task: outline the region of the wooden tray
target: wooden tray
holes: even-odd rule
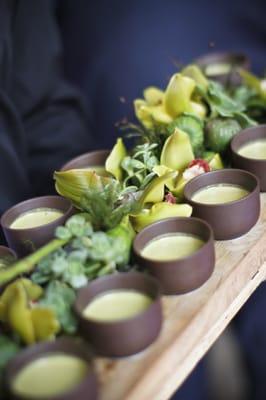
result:
[[[142,353],[132,357],[116,360],[97,358],[96,363],[96,369],[98,373],[101,386],[101,400],[164,400],[169,398],[183,382],[198,362],[203,356],[257,287],[266,278],[266,194],[261,195],[262,205],[260,220],[248,234],[240,238],[229,241],[216,243],[216,265],[214,273],[207,283],[199,289],[186,295],[167,297],[163,297],[164,323],[160,337],[152,346]]]

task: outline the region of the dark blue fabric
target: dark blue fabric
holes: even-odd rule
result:
[[[200,55],[209,51],[211,42],[215,45],[214,50],[233,50],[246,52],[251,58],[254,71],[262,72],[266,65],[265,48],[266,37],[265,4],[264,0],[228,0],[220,1],[199,0],[195,1],[183,0],[136,0],[132,1],[114,0],[110,1],[106,0],[91,1],[83,0],[59,0],[59,17],[64,39],[66,76],[82,89],[88,100],[88,110],[93,126],[93,131],[98,133],[96,147],[111,147],[118,133],[113,124],[125,116],[132,118],[132,100],[142,95],[143,88],[152,84],[164,87],[170,75],[176,71],[176,63],[187,63]],[[121,103],[120,97],[124,97],[127,103]]]
[[[62,57],[60,37],[55,16],[54,4],[49,0],[0,0],[0,188],[1,192],[0,201],[0,216],[3,211],[21,200],[34,196],[53,192],[53,171],[59,167],[70,158],[91,148],[92,136],[89,132],[88,122],[79,93],[63,80],[61,66]]]

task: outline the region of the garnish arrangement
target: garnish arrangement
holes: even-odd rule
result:
[[[144,90],[143,97],[134,101],[135,116],[138,122],[123,124],[121,128],[125,136],[135,138],[134,147],[127,149],[122,137],[118,138],[105,163],[103,171],[83,168],[54,172],[55,186],[58,194],[70,200],[75,208],[75,212],[64,225],[57,228],[53,239],[44,246],[16,262],[0,264],[0,376],[9,360],[25,346],[52,339],[63,334],[74,336],[77,332],[77,321],[72,309],[78,290],[90,281],[105,275],[139,269],[132,257],[132,243],[136,233],[154,222],[171,217],[191,217],[192,207],[184,201],[184,187],[193,177],[230,166],[229,144],[233,137],[243,129],[255,126],[266,121],[266,83],[245,70],[238,71],[242,79],[242,85],[226,87],[207,78],[197,65],[190,65],[172,76],[166,88],[149,87]]]

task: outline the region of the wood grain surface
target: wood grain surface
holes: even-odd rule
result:
[[[216,263],[215,270],[211,278],[202,287],[195,291],[184,295],[167,297],[163,297],[164,323],[160,338],[146,350],[138,355],[117,360],[98,358],[95,363],[101,386],[101,400],[165,400],[170,398],[214,342],[257,287],[266,277],[266,194],[261,195],[262,206],[260,219],[254,228],[247,234],[237,239],[221,242],[216,242]]]

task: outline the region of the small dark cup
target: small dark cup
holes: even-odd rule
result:
[[[142,266],[148,269],[151,274],[158,279],[162,287],[164,294],[172,295],[173,294],[182,294],[193,290],[199,287],[206,282],[211,275],[213,271],[215,263],[215,255],[213,235],[211,227],[205,222],[199,219],[193,218],[178,218],[170,218],[162,220],[150,225],[142,230],[136,237],[133,245],[134,253],[138,263]],[[195,235],[205,242],[201,248],[194,253],[187,257],[179,259],[163,261],[159,260],[153,260],[143,257],[141,253],[145,246],[152,240],[159,236],[170,233],[182,233]]]
[[[14,261],[17,257],[16,253],[10,248],[6,246],[2,246],[1,244],[0,249],[0,259],[5,258],[10,259],[14,259]]]
[[[30,347],[18,354],[15,358],[11,360],[7,366],[4,380],[6,383],[6,390],[8,394],[8,399],[15,400],[29,400],[29,399],[21,395],[14,393],[12,384],[18,373],[30,363],[49,354],[59,353],[63,353],[67,355],[78,357],[88,365],[88,370],[87,374],[80,384],[70,391],[57,396],[49,397],[49,400],[98,400],[98,390],[97,379],[92,367],[92,357],[87,345],[79,339],[61,338],[55,341],[43,343],[36,345]],[[32,397],[31,396],[31,400],[42,400],[41,396],[36,398]]]
[[[253,141],[260,139],[266,139],[266,125],[260,125],[258,126],[245,129],[240,132],[233,138],[231,142],[232,164],[234,167],[242,169],[250,172],[257,176],[260,182],[260,188],[261,192],[266,192],[266,160],[254,159],[248,158],[238,154],[238,152],[242,146]]]
[[[67,219],[71,216],[74,211],[70,201],[60,196],[44,196],[31,199],[20,203],[7,210],[1,217],[1,224],[8,244],[16,253],[20,257],[24,256],[34,251],[44,245],[54,237],[54,232],[57,227],[64,224]],[[49,208],[56,209],[63,212],[63,215],[54,221],[50,223],[37,227],[32,228],[18,229],[11,228],[10,226],[21,214],[37,208]]]
[[[62,166],[60,170],[63,171],[74,169],[87,168],[85,167],[95,166],[104,167],[105,163],[106,160],[110,153],[110,150],[99,150],[95,151],[89,152],[74,158]]]
[[[237,70],[239,68],[246,69],[250,69],[250,60],[245,53],[229,52],[215,52],[206,54],[200,57],[195,61],[201,68],[206,74],[209,79],[219,82],[224,85],[229,85],[238,86],[241,82],[241,78]],[[228,72],[209,75],[205,72],[207,67],[214,64],[227,64],[231,67]]]
[[[104,277],[97,279],[85,287],[79,290],[74,308],[79,320],[79,326],[81,334],[93,347],[97,354],[108,357],[122,357],[131,355],[140,352],[150,345],[158,336],[161,328],[162,320],[162,311],[160,297],[160,291],[158,282],[153,278],[144,274],[136,272],[130,272],[128,273],[120,273]],[[127,319],[117,321],[105,322],[90,320],[83,317],[83,311],[87,305],[99,295],[117,289],[124,289],[135,290],[149,296],[154,300],[146,310],[135,316]]]
[[[248,232],[256,223],[259,217],[260,211],[260,202],[259,183],[256,176],[243,170],[231,169],[223,169],[203,174],[196,177],[187,183],[184,189],[184,196],[186,200],[193,208],[193,216],[203,219],[209,223],[213,229],[215,240],[229,240],[240,236]],[[192,198],[197,191],[211,185],[217,184],[231,184],[241,186],[250,192],[248,195],[238,200],[227,203],[213,204],[205,204],[193,201]]]

